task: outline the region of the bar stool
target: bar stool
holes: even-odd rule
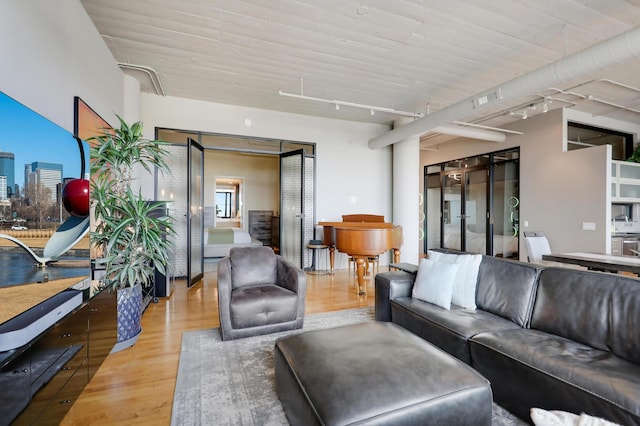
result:
[[[307,271],[310,274],[314,275],[329,274],[329,271],[327,266],[328,258],[326,251],[325,253],[325,270],[318,270],[316,267],[316,260],[318,251],[324,251],[330,247],[318,240],[311,240],[306,246],[307,249],[312,251],[312,263],[310,267]]]

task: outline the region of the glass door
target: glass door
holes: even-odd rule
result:
[[[169,174],[156,173],[156,199],[167,201],[167,205],[169,209],[169,214],[173,219],[175,234],[171,236],[173,242],[173,246],[171,264],[171,270],[174,276],[183,277],[187,275],[187,218],[188,204],[186,190],[188,184],[187,173],[186,174],[188,160],[186,145],[184,143],[180,145],[169,145],[164,148],[171,154],[167,158],[167,163],[171,171]]]
[[[280,254],[301,268],[307,267],[310,263],[309,255],[305,249],[305,242],[313,238],[314,208],[313,188],[314,184],[314,159],[310,156],[306,156],[303,150],[288,152],[280,155],[280,198],[281,202],[280,221]]]
[[[493,254],[503,257],[519,259],[519,207],[520,203],[519,196],[519,170],[517,161],[511,161],[495,165],[493,172],[493,180],[494,184],[493,197],[493,215],[492,219],[493,233]]]
[[[461,170],[444,173],[442,193],[443,198],[442,225],[443,232],[442,241],[442,247],[457,250],[463,250],[464,245],[462,232],[463,206],[462,198],[463,190],[463,172]]]
[[[424,208],[426,237],[424,249],[441,248],[519,259],[519,149],[512,149],[434,165],[425,166],[424,192],[426,203]]]
[[[463,250],[468,252],[486,254],[491,252],[490,247],[487,246],[488,232],[487,234],[488,210],[487,200],[488,174],[489,170],[487,166],[464,171],[464,211],[461,222],[464,243]]]
[[[443,210],[442,227],[444,231],[443,236],[443,247],[463,251],[487,254],[487,233],[488,211],[487,197],[488,179],[488,167],[482,166],[470,169],[461,169],[445,172],[443,179]]]
[[[426,176],[424,188],[426,193],[425,198],[426,202],[424,215],[425,219],[423,223],[423,231],[425,239],[425,245],[423,249],[425,253],[429,249],[441,247],[442,229],[442,197],[441,176],[439,171],[436,173],[431,173]]]
[[[203,187],[204,183],[203,179],[204,165],[204,148],[199,144],[190,138],[188,142],[188,203],[187,218],[188,230],[187,234],[188,260],[187,283],[188,287],[190,287],[203,279],[204,261],[204,191]]]

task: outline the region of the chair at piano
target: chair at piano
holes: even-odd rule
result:
[[[357,222],[380,223],[384,222],[384,215],[364,214],[347,214],[342,216],[343,222]],[[366,270],[365,274],[369,276],[369,265],[371,265],[371,271],[372,275],[374,272],[379,270],[379,256],[375,255],[377,256],[367,257]],[[352,262],[354,267],[354,273],[356,273],[356,265],[355,260],[351,255],[348,259],[348,270],[350,274]]]

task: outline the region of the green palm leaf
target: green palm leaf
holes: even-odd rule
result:
[[[91,199],[96,224],[91,236],[91,243],[101,254],[95,264],[104,265],[106,270],[106,280],[120,287],[132,286],[138,283],[148,285],[152,283],[155,268],[165,274],[171,243],[166,237],[174,234],[173,219],[167,216],[154,218],[155,205],[144,198],[140,189],[137,193],[132,190],[132,168],[137,165],[149,172],[156,169],[163,173],[170,173],[169,168],[164,159],[168,154],[165,148],[167,142],[143,139],[143,125],[139,121],[129,126],[119,115],[120,128],[110,131],[106,130],[100,135],[91,139]]]

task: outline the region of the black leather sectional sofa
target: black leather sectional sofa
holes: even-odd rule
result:
[[[381,273],[376,276],[376,320],[397,323],[472,366],[490,381],[495,401],[522,419],[530,421],[529,413],[532,407],[588,414],[626,425],[640,425],[640,280],[619,275],[556,267],[539,267],[531,264],[483,256],[478,273],[475,310],[459,308],[453,305],[449,311],[411,296],[416,273],[400,271]]]

